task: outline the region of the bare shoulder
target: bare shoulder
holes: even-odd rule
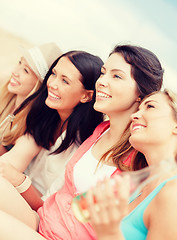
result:
[[[177,188],[177,178],[175,178],[165,183],[165,184],[158,193],[152,201],[149,206],[149,215],[151,219],[151,221],[164,221],[168,226],[168,220],[172,219],[176,219],[176,223],[177,221],[177,196],[176,192]],[[165,215],[165,219],[164,217]]]
[[[162,205],[177,203],[177,196],[176,192],[177,188],[177,178],[175,178],[167,182],[157,195],[155,199],[154,199],[156,203],[156,205],[160,207]]]
[[[174,194],[174,196],[177,200],[177,194],[174,193],[176,193],[175,189],[177,189],[177,177],[175,178],[174,178],[165,183],[164,187],[163,187],[159,193],[159,197],[160,196],[166,199],[167,196],[168,198],[171,194],[173,196]]]
[[[23,141],[30,142],[35,142],[34,138],[29,134],[26,134],[21,136],[17,139],[16,143],[21,142],[25,142]]]
[[[165,184],[152,201],[149,206],[146,221],[146,225],[148,229],[148,235],[147,240],[152,239],[160,240],[164,240],[168,239],[175,240],[177,235],[177,230],[176,226],[177,218],[177,196],[176,192],[177,186],[177,179],[173,179]]]

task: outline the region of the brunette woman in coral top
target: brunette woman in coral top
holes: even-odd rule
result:
[[[129,142],[130,130],[129,132],[130,117],[138,108],[140,100],[150,93],[161,88],[163,76],[163,70],[159,61],[153,53],[146,49],[139,47],[128,45],[122,45],[116,47],[111,53],[104,65],[102,66],[101,75],[96,84],[96,100],[94,109],[108,115],[109,122],[105,122],[98,126],[91,137],[90,137],[81,145],[67,165],[65,175],[65,183],[63,188],[47,199],[38,211],[39,221],[22,200],[18,194],[18,201],[15,202],[16,206],[21,203],[21,210],[23,209],[19,215],[12,214],[6,204],[0,204],[0,208],[3,212],[2,213],[4,225],[10,224],[14,221],[14,231],[12,235],[4,230],[0,235],[7,239],[15,239],[14,236],[18,239],[23,238],[30,239],[68,239],[76,240],[81,239],[96,239],[95,233],[92,227],[89,223],[83,224],[76,219],[72,211],[71,206],[72,199],[78,194],[89,189],[94,184],[105,177],[110,177],[114,174],[126,170],[131,170],[131,158],[134,157],[134,151]],[[8,189],[8,193],[16,190],[10,185],[1,178],[0,191],[6,183],[7,185],[4,189]],[[21,224],[10,217],[7,214],[11,215],[24,223],[34,229],[32,230],[26,226]],[[13,199],[16,199],[15,192],[13,192]],[[33,230],[39,230],[37,233]]]

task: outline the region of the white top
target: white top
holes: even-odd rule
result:
[[[64,151],[58,154],[54,154],[48,155],[57,149],[60,145],[62,140],[65,136],[67,131],[63,132],[61,136],[59,136],[55,143],[51,148],[50,150],[42,149],[35,159],[34,158],[28,167],[25,171],[25,175],[26,173],[30,178],[32,180],[32,184],[41,192],[43,196],[42,199],[44,200],[52,194],[59,190],[63,185],[64,183],[64,179],[65,169],[66,165],[75,152],[79,146],[78,144],[74,143],[68,148]]]
[[[97,180],[102,180],[107,176],[111,176],[112,174],[116,169],[116,167],[101,163],[98,166],[98,160],[93,156],[92,152],[93,144],[90,149],[86,152],[76,164],[74,168],[74,183],[78,192],[83,192],[87,191],[90,187],[94,186],[99,181]],[[102,135],[108,131],[109,130],[108,128]]]

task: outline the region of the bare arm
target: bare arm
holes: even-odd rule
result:
[[[177,186],[177,180],[173,180],[165,185],[165,186],[158,194],[153,200],[149,206],[149,218],[145,219],[147,224],[148,230],[147,240],[176,240],[177,236],[177,230],[176,226],[177,220],[177,196],[176,192]]]
[[[5,179],[0,176],[0,191],[1,195],[0,202],[0,210],[14,217],[23,222],[35,230],[37,229],[38,224],[39,220],[36,216],[36,213],[34,212],[23,198],[11,184]],[[1,223],[0,226],[2,223],[1,221]]]
[[[9,215],[2,211],[0,211],[0,239],[11,240],[45,240],[45,238],[43,237],[38,233],[20,221],[13,217]],[[10,228],[10,232],[9,230]]]
[[[25,179],[25,175],[19,171],[9,163],[7,162],[0,162],[0,175],[10,182],[14,187],[16,187],[23,183],[23,182]],[[43,205],[43,201],[41,199],[42,194],[33,186],[31,185],[25,192],[21,193],[21,194],[31,207],[32,209],[36,210]]]
[[[27,167],[33,158],[38,154],[41,149],[41,147],[37,146],[37,145],[34,140],[30,135],[24,135],[18,139],[14,147],[8,152],[2,156],[0,158],[0,175],[2,176],[10,182],[14,187],[18,186],[24,181],[25,177],[26,176],[22,173]],[[41,194],[35,187],[31,185],[29,189],[25,192],[21,194],[28,203],[32,208],[32,209],[36,210],[41,206],[43,205],[43,201],[41,199]]]
[[[31,207],[33,210],[37,211],[39,207],[41,207],[43,204],[44,203],[42,199],[41,198],[42,194],[32,185],[23,193],[21,193],[22,196],[27,202]]]
[[[18,170],[21,172],[23,172],[27,167],[33,158],[38,154],[41,149],[42,148],[38,146],[32,136],[28,135],[24,135],[17,139],[16,143],[13,148],[2,156],[0,157],[0,161],[4,161],[5,162],[7,161]]]

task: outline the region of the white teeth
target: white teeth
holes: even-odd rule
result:
[[[110,98],[112,97],[104,93],[100,92],[99,93],[98,91],[97,96],[106,98]]]
[[[19,84],[19,82],[13,78],[12,79],[11,77],[10,82],[15,84]]]
[[[50,92],[49,93],[48,95],[53,98],[58,99],[59,99],[61,98],[57,96]]]
[[[139,126],[135,126],[134,125],[133,130],[144,128],[144,127],[140,125]]]

